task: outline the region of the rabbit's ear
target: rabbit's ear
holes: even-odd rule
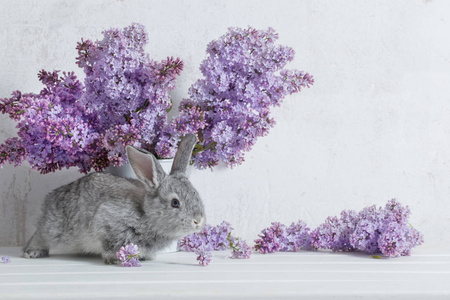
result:
[[[157,188],[164,177],[165,173],[161,166],[155,157],[150,153],[141,151],[131,146],[127,146],[126,149],[128,159],[131,166],[135,174],[139,180],[153,188]]]
[[[197,140],[196,136],[193,134],[189,134],[185,136],[184,137],[181,141],[174,159],[170,174],[175,174],[173,173],[180,172],[185,173],[188,165],[191,158],[191,155],[195,144],[196,144]]]

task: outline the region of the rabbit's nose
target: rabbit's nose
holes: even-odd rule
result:
[[[199,229],[203,228],[205,221],[203,216],[201,216],[194,218],[192,221],[193,227],[197,229]]]

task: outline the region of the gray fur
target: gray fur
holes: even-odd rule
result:
[[[129,147],[127,151],[130,162],[139,180],[122,178],[105,173],[92,173],[57,189],[48,194],[43,204],[41,217],[38,222],[37,229],[23,249],[26,259],[49,256],[49,250],[56,246],[64,246],[73,252],[97,254],[101,254],[105,263],[110,264],[117,262],[116,253],[121,246],[131,243],[137,244],[141,252],[140,259],[153,259],[156,252],[181,237],[202,229],[205,223],[204,207],[199,194],[187,178],[185,172],[196,138],[192,135],[188,135],[181,142],[174,162],[177,171],[166,175],[152,154]],[[181,203],[179,208],[172,207],[171,202],[175,197]]]
[[[192,151],[194,146],[197,141],[197,138],[192,134],[185,136],[180,143],[179,149],[178,150],[175,156],[173,164],[171,170],[170,175],[174,174],[178,172],[185,173],[191,157]]]

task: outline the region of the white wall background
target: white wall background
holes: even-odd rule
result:
[[[317,226],[329,215],[337,215],[343,209],[359,209],[372,204],[382,205],[393,197],[410,206],[412,212],[411,223],[424,233],[428,245],[450,245],[450,1],[393,0],[379,1],[297,1],[236,0],[218,1],[135,1],[131,0],[63,1],[0,1],[0,98],[8,97],[12,91],[37,92],[42,88],[36,76],[40,69],[75,70],[78,75],[83,75],[75,64],[75,44],[82,38],[100,39],[102,30],[112,27],[124,27],[135,21],[144,24],[150,35],[148,50],[155,60],[177,55],[184,60],[185,69],[179,79],[173,97],[178,100],[186,96],[188,87],[201,75],[197,67],[204,58],[207,43],[225,33],[228,26],[254,27],[262,29],[272,26],[280,33],[280,43],[294,47],[296,56],[290,67],[308,71],[315,76],[316,82],[312,88],[286,98],[284,104],[273,112],[278,123],[267,137],[260,138],[244,164],[232,170],[220,168],[213,172],[193,170],[191,178],[204,198],[210,225],[227,219],[235,228],[237,234],[250,241],[273,220],[288,223],[302,218],[311,227]],[[32,233],[43,196],[52,189],[80,177],[76,170],[66,170],[47,175],[40,175],[25,164],[21,167],[5,166],[0,171],[0,246],[21,246]],[[15,135],[15,123],[2,114],[1,118],[0,141]]]

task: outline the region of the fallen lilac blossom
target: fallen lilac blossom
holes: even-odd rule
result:
[[[180,251],[195,252],[200,265],[205,266],[211,262],[212,258],[212,251],[220,251],[230,249],[232,250],[232,254],[227,258],[240,259],[249,259],[252,253],[251,249],[246,242],[232,235],[232,228],[229,223],[223,221],[222,223],[216,226],[206,225],[200,232],[194,233],[183,238],[178,241],[178,248]]]

